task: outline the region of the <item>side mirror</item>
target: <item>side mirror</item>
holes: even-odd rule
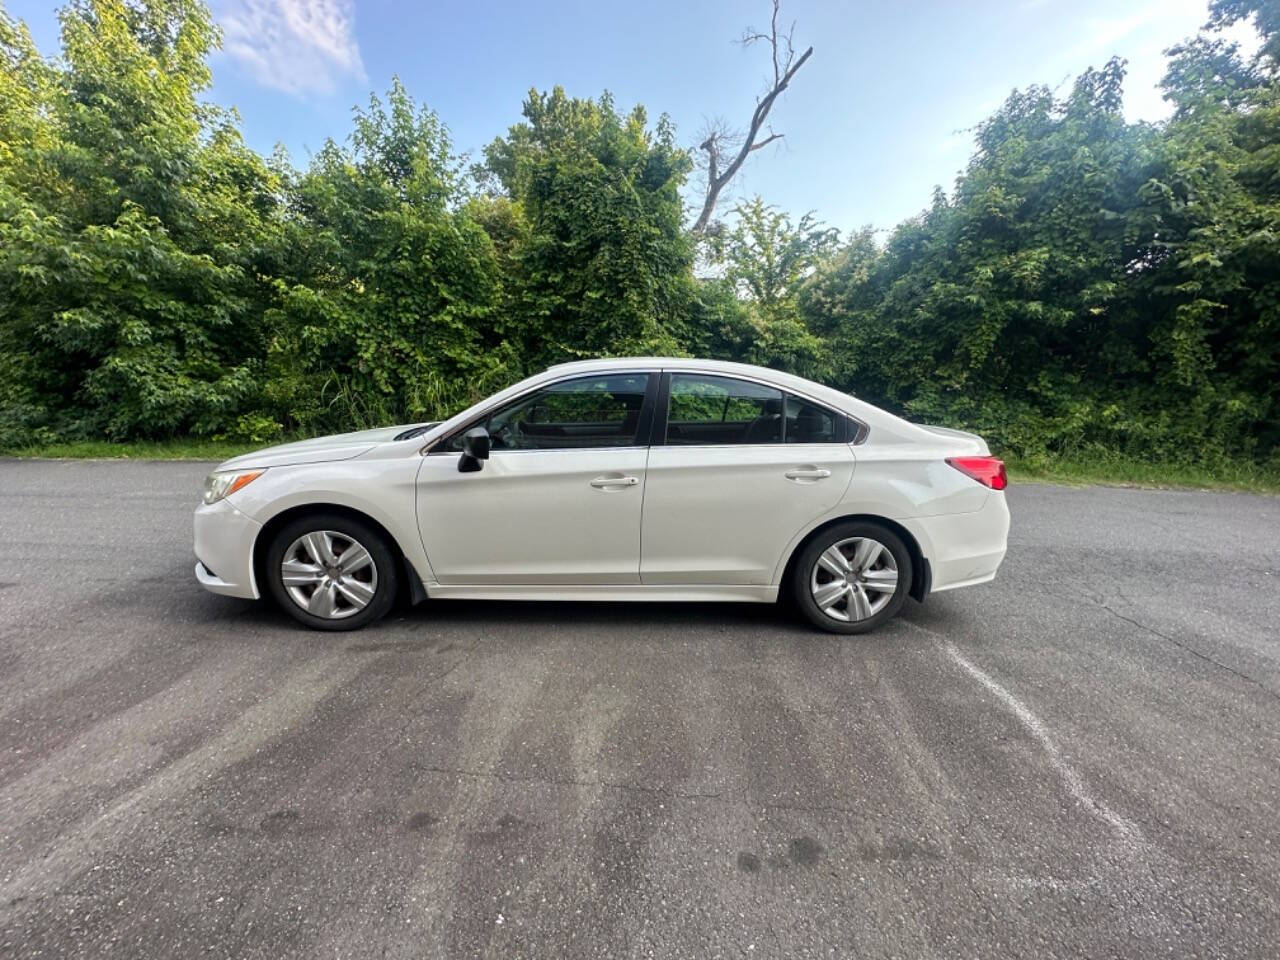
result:
[[[490,437],[485,427],[475,427],[463,434],[462,443],[463,451],[458,462],[458,472],[479,472],[483,466],[482,461],[489,459],[490,453]]]

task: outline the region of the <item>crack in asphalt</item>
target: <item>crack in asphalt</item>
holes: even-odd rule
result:
[[[1274,700],[1280,701],[1280,694],[1258,679],[1207,654],[1179,639],[1117,610],[1110,605],[1105,594],[1094,590],[1086,583],[1077,581],[1080,587],[1074,592],[1062,592],[1044,584],[1035,585],[1047,595],[1072,602],[1083,596],[1099,609],[1122,621],[1127,623],[1190,654],[1195,657],[1258,688]],[[1119,598],[1131,603],[1128,597],[1120,593]],[[1269,574],[1271,571],[1260,571]]]
[[[1167,642],[1204,661],[1260,689],[1273,699],[1280,701],[1280,694],[1255,678],[1196,649],[1188,644],[1116,610],[1105,601],[1095,596],[1091,598],[1096,606],[1115,617]]]

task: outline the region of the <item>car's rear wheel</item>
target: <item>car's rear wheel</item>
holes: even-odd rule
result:
[[[815,538],[806,546],[793,569],[792,590],[796,605],[813,624],[826,631],[843,634],[863,633],[875,629],[896,614],[905,600],[913,575],[911,556],[900,537],[886,527],[870,522],[852,521],[831,527]]]
[[[355,630],[381,618],[393,607],[398,588],[398,572],[395,553],[383,534],[369,524],[340,514],[317,513],[293,520],[279,530],[268,548],[264,570],[272,596],[284,611],[305,625],[320,630]]]

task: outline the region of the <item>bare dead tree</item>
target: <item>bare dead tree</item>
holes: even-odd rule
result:
[[[707,189],[702,209],[692,228],[694,234],[702,234],[709,223],[720,193],[738,172],[751,152],[761,149],[784,136],[769,129],[767,135],[760,138],[772,106],[814,51],[811,45],[797,59],[793,45],[794,21],[784,34],[779,32],[778,24],[780,0],[773,0],[773,10],[768,33],[748,28],[740,41],[744,47],[759,42],[768,42],[772,56],[773,78],[771,86],[758,100],[745,133],[734,131],[722,122],[713,123],[699,149],[707,153]]]

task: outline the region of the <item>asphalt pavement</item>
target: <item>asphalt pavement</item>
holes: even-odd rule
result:
[[[193,581],[190,520],[207,464],[13,461],[0,461],[0,957],[354,957],[1275,957],[1280,943],[1280,498],[1221,493],[1013,486],[1010,552],[995,584],[931,597],[873,636],[842,639],[812,632],[786,610],[747,605],[431,602],[354,635],[308,633],[266,604],[209,596]]]

